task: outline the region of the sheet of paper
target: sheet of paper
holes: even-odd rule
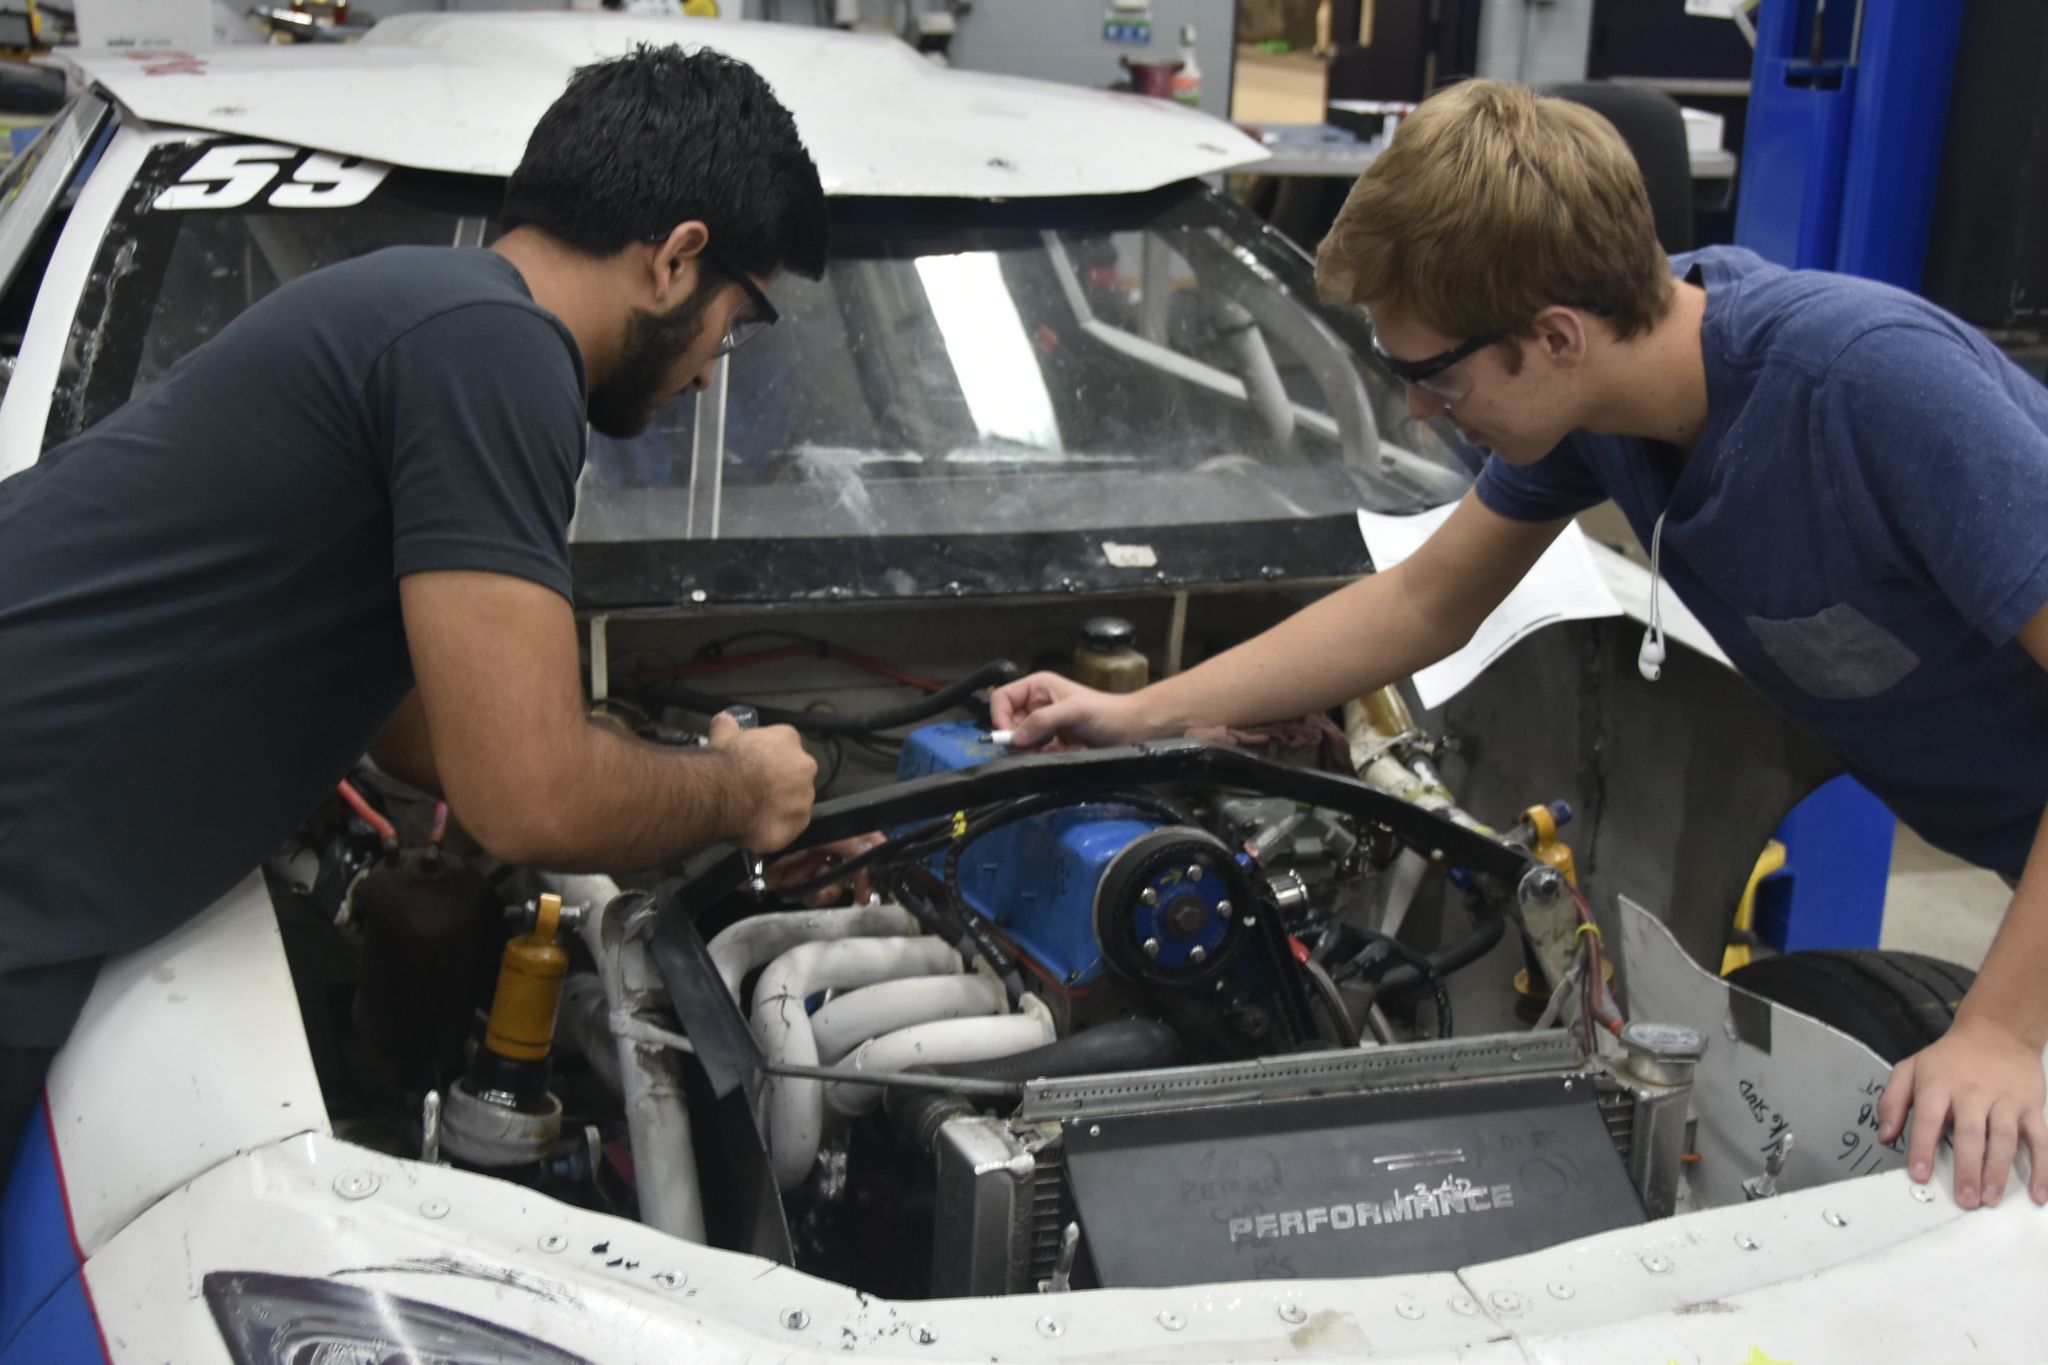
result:
[[[1494,612],[1484,622],[1466,647],[1413,676],[1422,705],[1433,709],[1456,695],[1515,643],[1541,627],[1559,621],[1621,615],[1622,609],[1592,559],[1584,533],[1571,523]],[[1383,571],[1411,555],[1455,510],[1455,504],[1412,516],[1391,516],[1359,510],[1359,527],[1375,567]]]

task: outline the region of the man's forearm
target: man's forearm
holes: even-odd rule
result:
[[[2048,817],[2035,838],[2023,876],[1975,982],[1957,1013],[1958,1022],[1981,1020],[1998,1024],[2013,1032],[2036,1051],[2048,1048],[2048,994],[2040,986],[2048,971]]]
[[[1180,675],[1149,687],[1141,697],[1148,728],[1157,733],[1178,733],[1194,727],[1249,725],[1317,712],[1406,677],[1461,646],[1470,632],[1429,620],[1412,607],[1400,569],[1364,578],[1315,602],[1260,635]]]
[[[622,735],[605,725],[584,723],[578,749],[557,765],[559,776],[538,804],[542,814],[526,816],[521,829],[479,834],[488,848],[502,859],[564,872],[603,871],[652,866],[738,835],[751,818],[755,797],[736,758],[713,749],[685,749],[654,745]]]
[[[408,695],[370,746],[369,756],[384,773],[428,794],[440,796],[443,792],[433,754],[424,708],[416,690]]]

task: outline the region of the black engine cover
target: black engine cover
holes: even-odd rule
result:
[[[1084,1235],[1102,1285],[1116,1287],[1441,1271],[1528,1252],[1645,1220],[1643,1206],[1597,1108],[1596,1086],[1588,1077],[1544,1077],[1071,1120],[1064,1125],[1066,1161]]]

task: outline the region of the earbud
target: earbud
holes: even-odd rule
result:
[[[1646,681],[1654,682],[1660,679],[1662,665],[1667,656],[1662,631],[1653,626],[1645,631],[1638,657],[1638,670]]]
[[[1652,535],[1649,598],[1649,620],[1638,655],[1638,669],[1644,680],[1653,683],[1659,679],[1666,654],[1664,635],[1661,622],[1661,542],[1668,508],[1656,520]]]

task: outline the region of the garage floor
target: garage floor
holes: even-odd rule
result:
[[[1880,946],[1919,952],[1975,969],[1980,966],[2012,895],[1998,876],[1966,864],[1933,848],[1902,824],[1895,837]]]

